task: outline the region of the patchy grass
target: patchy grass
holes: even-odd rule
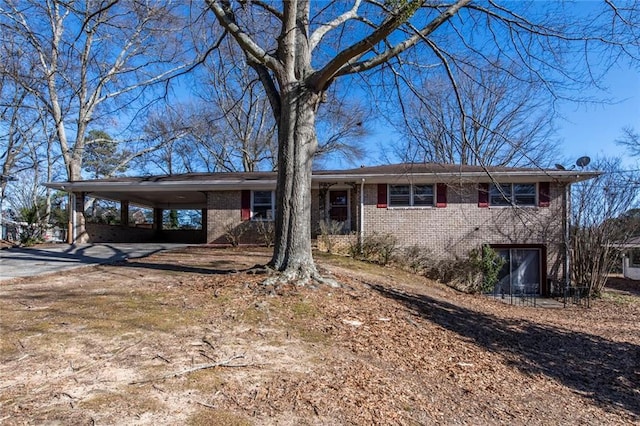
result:
[[[151,398],[147,396],[147,392],[143,390],[132,388],[134,389],[126,389],[126,392],[101,392],[84,399],[78,403],[78,408],[87,410],[93,412],[101,412],[115,406],[124,407],[129,411],[133,411],[138,415],[149,412],[156,412],[162,410],[163,404],[155,398]]]
[[[187,425],[192,426],[251,426],[253,423],[246,417],[230,411],[211,408],[200,408],[187,419]]]
[[[639,298],[636,296],[611,292],[605,290],[602,294],[601,297],[603,301],[609,301],[617,304],[626,305],[633,305],[639,303]]]

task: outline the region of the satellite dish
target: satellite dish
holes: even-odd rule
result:
[[[561,164],[557,163],[556,165],[555,163],[555,168],[559,170],[566,170],[566,168]]]
[[[591,161],[590,157],[586,156],[583,156],[577,159],[579,160],[576,161],[576,165],[582,168],[586,167],[590,162]]]

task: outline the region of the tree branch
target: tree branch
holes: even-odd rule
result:
[[[131,385],[139,384],[143,384],[164,379],[177,377],[195,372],[197,371],[219,367],[246,367],[250,365],[246,364],[231,364],[231,362],[235,360],[244,358],[244,355],[234,355],[228,359],[218,362],[203,365],[172,373],[157,377],[145,380],[135,381],[128,383]]]
[[[353,19],[358,17],[357,13],[360,6],[362,0],[355,0],[353,7],[348,11],[338,17],[332,21],[326,24],[322,25],[317,29],[313,33],[310,38],[309,45],[309,49],[311,53],[314,50],[325,35],[330,31],[336,28],[348,20]]]
[[[272,77],[269,73],[267,67],[247,57],[247,64],[255,70],[263,86],[272,109],[275,120],[278,122],[280,116],[281,106],[281,98],[277,87]]]
[[[265,10],[273,15],[277,18],[281,20],[283,19],[283,14],[278,10],[266,2],[259,0],[237,0],[244,8],[247,5],[255,5]]]
[[[216,17],[219,22],[234,38],[242,49],[249,54],[259,62],[276,72],[282,72],[282,66],[279,61],[264,50],[245,32],[237,25],[233,12],[227,0],[206,0],[209,7]]]
[[[412,36],[368,60],[351,64],[347,63],[352,59],[361,56],[361,54],[352,56],[349,60],[344,62],[340,65],[339,69],[334,72],[334,76],[338,76],[362,72],[376,67],[384,63],[422,41],[430,34],[456,14],[464,7],[468,5],[471,0],[458,0],[456,3],[450,6],[443,12],[435,18],[421,30]],[[378,42],[400,26],[405,21],[402,21],[395,27],[381,38],[374,42]],[[371,43],[376,39],[372,38]],[[380,26],[382,30],[384,24]],[[376,33],[374,32],[370,38]],[[341,55],[339,54],[336,59]]]

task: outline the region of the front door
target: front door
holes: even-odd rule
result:
[[[344,223],[343,227],[343,231],[349,231],[350,216],[349,213],[349,192],[346,188],[345,190],[330,190],[328,200],[328,214],[330,221],[335,222]]]

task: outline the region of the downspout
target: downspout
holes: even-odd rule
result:
[[[77,203],[76,194],[72,192],[71,197],[72,212],[71,221],[72,226],[71,237],[71,244],[76,244],[77,242],[77,208],[76,201]]]
[[[360,215],[359,242],[360,251],[362,251],[362,247],[364,238],[364,185],[366,179],[362,178],[360,188],[360,207],[359,211]]]
[[[571,252],[570,235],[570,206],[571,184],[568,182],[565,187],[564,198],[564,211],[565,215],[564,222],[564,234],[565,256],[565,294],[569,291],[571,280],[571,273],[570,266],[571,268],[570,256]]]

